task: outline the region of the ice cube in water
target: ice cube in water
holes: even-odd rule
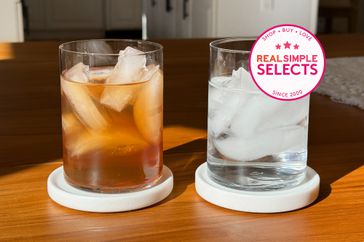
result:
[[[220,77],[213,78],[209,83],[209,120],[208,162],[211,176],[218,181],[232,187],[255,190],[260,188],[265,189],[278,188],[299,183],[303,179],[307,155],[307,124],[309,97],[291,102],[282,102],[265,96],[255,85],[248,72],[242,68],[232,72],[232,77],[224,77],[225,81]]]

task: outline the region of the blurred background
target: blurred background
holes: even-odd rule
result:
[[[44,40],[61,40],[99,38],[150,38],[154,39],[169,38],[210,38],[236,36],[256,36],[270,26],[282,23],[300,24],[315,33],[343,33],[364,32],[364,0],[207,0],[0,0],[0,41],[13,42]]]

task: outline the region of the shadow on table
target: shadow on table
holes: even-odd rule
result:
[[[165,165],[169,167],[172,171],[174,176],[174,187],[173,191],[170,196],[166,199],[159,203],[164,203],[177,197],[185,191],[188,186],[194,183],[195,172],[199,165],[206,162],[206,153],[201,151],[202,146],[206,150],[206,139],[198,139],[186,144],[176,147],[165,152]],[[190,150],[192,151],[189,153],[180,152],[184,150]],[[191,150],[197,149],[194,151]]]
[[[362,166],[363,162],[364,152],[362,148],[362,143],[355,144],[343,144],[333,145],[338,147],[332,149],[332,146],[324,145],[314,145],[309,149],[311,153],[309,160],[309,166],[315,169],[320,176],[320,193],[318,198],[315,203],[317,203],[323,200],[328,197],[331,192],[332,186],[334,182],[340,179]]]
[[[363,150],[364,132],[364,111],[348,105],[332,102],[329,97],[316,94],[311,94],[309,135],[308,158],[308,165],[315,169],[320,176],[321,181],[319,198],[314,202],[317,203],[329,196],[334,182],[342,178],[363,165],[364,149]]]

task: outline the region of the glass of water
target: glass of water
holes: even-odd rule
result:
[[[248,65],[249,55],[253,40],[238,38],[230,38],[214,41],[210,45],[210,70],[208,116],[208,172],[210,177],[218,183],[228,187],[244,190],[255,191],[265,191],[288,188],[300,184],[305,177],[307,158],[308,122],[309,106],[309,96],[293,101],[280,101],[267,96],[257,88],[249,73]]]

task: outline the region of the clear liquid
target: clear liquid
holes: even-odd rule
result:
[[[209,174],[211,178],[222,185],[238,189],[255,191],[281,189],[288,188],[299,184],[304,180],[307,160],[307,142],[309,97],[291,102],[287,102],[275,100],[259,92],[246,92],[219,86],[209,81],[209,109],[208,132],[208,162]]]

